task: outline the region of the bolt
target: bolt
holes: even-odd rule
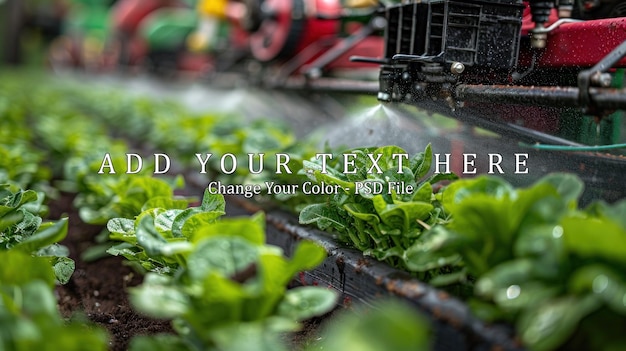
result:
[[[465,69],[465,67],[463,63],[459,62],[453,62],[450,69],[453,74],[459,75],[463,73]]]
[[[374,17],[371,23],[372,27],[377,30],[385,29],[387,26],[387,19],[381,16],[377,16],[375,17]]]
[[[565,5],[564,6],[560,6],[558,9],[558,14],[559,18],[572,18],[573,6],[569,6]]]
[[[541,28],[535,28],[539,30],[540,31],[538,32],[532,31],[531,32],[531,47],[537,49],[542,49],[546,47],[547,43],[547,33],[544,33],[540,32],[542,30],[544,30],[543,26],[539,27]]]
[[[596,72],[596,73],[592,75],[591,80],[593,83],[602,87],[610,87],[612,83],[612,78],[610,74],[606,73]]]
[[[316,67],[311,69],[307,72],[307,76],[312,79],[316,79],[321,77],[322,75],[322,70],[318,67]]]

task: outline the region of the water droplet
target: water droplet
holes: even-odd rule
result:
[[[609,281],[608,277],[604,275],[599,275],[593,280],[592,287],[594,293],[601,293],[608,287]]]
[[[506,295],[508,299],[514,299],[520,296],[521,290],[520,286],[516,285],[512,285],[508,287],[506,291]]]
[[[552,232],[552,236],[555,238],[561,238],[564,232],[563,228],[560,226],[555,226]]]

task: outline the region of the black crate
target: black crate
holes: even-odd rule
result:
[[[386,9],[387,26],[385,56],[391,60],[397,54],[412,56],[412,61],[435,62],[460,62],[469,67],[477,66],[493,69],[509,69],[515,66],[517,62],[521,32],[523,6],[522,1],[457,1],[434,0],[430,1],[417,1],[391,6]]]

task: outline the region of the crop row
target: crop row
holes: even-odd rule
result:
[[[197,298],[202,286],[196,278],[215,268],[228,295],[241,297],[235,310],[244,311],[245,299],[261,298],[251,293],[263,291],[263,281],[239,278],[239,272],[262,276],[266,248],[262,242],[262,217],[252,217],[237,225],[220,218],[219,201],[207,194],[200,207],[188,207],[188,199],[174,197],[174,188],[184,186],[182,179],[155,178],[150,174],[97,174],[105,153],[113,154],[112,161],[120,170],[126,167],[124,156],[132,150],[111,136],[132,140],[133,146],[166,152],[182,161],[202,149],[218,154],[231,153],[239,160],[248,160],[247,155],[288,153],[294,174],[276,174],[273,162],[266,163],[266,171],[258,176],[244,170],[228,176],[216,171],[207,176],[232,184],[249,183],[303,184],[308,181],[339,186],[340,191],[329,195],[305,196],[300,192],[256,199],[277,202],[298,215],[301,223],[332,232],[338,239],[370,256],[411,272],[419,279],[449,291],[466,300],[477,316],[486,320],[513,322],[523,343],[533,350],[550,350],[565,346],[586,349],[626,349],[618,327],[626,315],[626,264],[623,253],[626,242],[626,201],[611,205],[599,201],[581,209],[578,202],[583,186],[577,177],[565,174],[548,175],[528,188],[515,188],[495,176],[456,181],[453,175],[429,175],[432,157],[430,148],[410,157],[405,165],[392,156],[406,154],[405,150],[392,146],[346,150],[323,150],[331,155],[353,154],[357,173],[345,173],[339,156],[323,164],[312,141],[298,140],[288,129],[266,119],[250,122],[229,116],[195,115],[174,104],[127,97],[115,92],[82,92],[71,86],[65,89],[44,90],[4,103],[5,124],[29,120],[35,128],[18,127],[8,140],[26,149],[36,144],[46,146],[23,152],[24,160],[11,159],[23,170],[9,175],[22,186],[45,187],[48,172],[38,164],[43,159],[65,161],[48,165],[55,175],[63,168],[59,188],[78,192],[76,203],[84,222],[109,225],[110,239],[124,242],[107,250],[137,262],[149,273],[145,283],[151,290],[136,289],[135,294],[162,291],[173,309],[166,317],[180,320],[179,338],[171,343],[219,344],[220,340],[200,340],[194,335],[211,321],[195,321],[197,306],[214,304]],[[231,247],[239,245],[247,257],[188,265],[188,261],[217,254],[196,254],[219,244]],[[229,238],[218,238],[210,244],[198,238],[209,236],[215,226]],[[377,172],[367,172],[375,166],[370,155],[377,155]],[[208,170],[218,170],[220,165],[211,161]],[[140,307],[145,313],[157,313],[148,306]],[[231,261],[229,267],[208,268]],[[375,188],[386,190],[375,194]]]
[[[0,345],[9,350],[52,349],[106,349],[106,333],[80,320],[64,321],[59,314],[52,291],[53,283],[67,283],[73,271],[73,262],[67,256],[67,250],[57,243],[67,234],[68,219],[42,223],[45,212],[44,195],[55,197],[59,190],[77,193],[75,204],[83,222],[107,225],[111,240],[119,240],[122,244],[105,244],[110,254],[125,256],[146,274],[143,284],[130,291],[134,309],[151,316],[172,320],[176,334],[134,338],[130,349],[205,350],[259,349],[278,350],[287,347],[280,337],[284,332],[297,329],[299,320],[328,311],[335,306],[335,294],[326,288],[306,287],[286,290],[287,285],[296,272],[314,267],[325,257],[325,252],[313,243],[303,242],[295,255],[287,259],[279,248],[264,244],[264,215],[232,219],[223,217],[225,205],[223,196],[206,193],[199,206],[189,206],[197,200],[174,195],[175,189],[185,186],[182,177],[154,177],[151,173],[98,175],[104,154],[111,154],[113,164],[124,167],[124,156],[150,142],[146,132],[167,145],[168,139],[157,132],[171,126],[151,127],[160,120],[155,116],[171,107],[176,113],[163,118],[162,122],[178,119],[190,124],[186,130],[200,138],[197,120],[213,120],[207,126],[215,136],[210,147],[222,147],[226,150],[245,150],[247,142],[264,148],[247,135],[245,123],[235,124],[227,117],[199,117],[195,122],[185,119],[181,107],[138,99],[123,98],[111,92],[89,92],[48,82],[34,89],[19,75],[0,83],[0,129],[6,137],[1,139],[0,150],[13,157],[1,158],[0,171],[2,188],[0,237],[4,255],[0,288],[2,299],[0,306]],[[345,316],[322,342],[309,345],[310,349],[341,349],[351,344],[356,329],[357,340],[371,340],[370,345],[398,345],[399,350],[426,346],[426,329],[419,317],[394,304],[367,314],[367,318]],[[115,137],[120,130],[135,131],[130,144]],[[389,320],[382,334],[375,320]],[[272,133],[274,123],[257,122]],[[171,152],[187,152],[193,146]],[[178,135],[172,145],[181,145]],[[110,105],[101,106],[102,101],[112,101]]]

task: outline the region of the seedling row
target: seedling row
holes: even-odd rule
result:
[[[175,103],[128,96],[112,90],[85,90],[76,85],[51,81],[34,86],[17,76],[0,83],[0,178],[2,189],[0,252],[5,255],[6,267],[32,266],[33,275],[19,275],[7,267],[1,282],[1,321],[13,321],[14,330],[0,335],[5,348],[19,350],[50,343],[58,329],[80,329],[91,323],[69,323],[54,309],[53,283],[63,284],[72,279],[73,263],[61,244],[69,225],[67,219],[46,219],[46,201],[62,192],[77,194],[73,203],[83,222],[103,226],[95,256],[120,255],[144,277],[141,285],[128,290],[132,308],[148,317],[172,320],[172,333],[132,338],[129,348],[179,350],[290,349],[280,336],[297,329],[300,321],[329,312],[338,304],[359,311],[360,303],[376,304],[377,296],[359,296],[353,307],[345,279],[380,276],[373,284],[385,287],[383,295],[400,297],[429,314],[426,319],[396,304],[371,308],[368,317],[392,316],[401,326],[385,334],[373,333],[368,318],[340,317],[365,340],[375,335],[382,349],[446,348],[442,329],[451,328],[468,336],[461,343],[466,350],[495,345],[509,349],[555,350],[561,348],[626,349],[619,327],[626,317],[626,264],[622,250],[626,245],[626,202],[578,204],[584,185],[574,174],[549,174],[527,188],[517,188],[500,178],[485,176],[461,180],[451,173],[432,173],[433,151],[430,147],[412,156],[398,146],[384,145],[343,150],[319,149],[317,141],[297,138],[289,127],[269,118],[251,121],[235,116],[192,113]],[[224,218],[227,198],[217,188],[246,184],[259,187],[258,195],[234,197],[243,207],[259,209],[249,216]],[[322,335],[319,341],[297,346],[302,349],[345,349],[355,338],[351,329]],[[164,166],[148,158],[131,172],[110,172],[128,168],[128,154],[140,154],[146,150],[177,156],[166,172],[151,172]],[[188,174],[198,149],[230,155],[244,166],[234,167],[217,158],[204,158],[203,173]],[[81,337],[90,338],[90,349],[106,349],[106,332],[92,325]],[[36,314],[33,285],[47,295],[41,318],[23,319]],[[308,233],[283,241],[286,227],[317,234],[314,242]],[[333,275],[347,260],[353,264],[350,277]],[[442,312],[436,303],[450,299],[457,312]],[[249,172],[264,154],[264,172]],[[75,343],[63,344],[64,349],[85,347],[78,336]],[[331,191],[302,192],[307,187],[330,187]],[[345,155],[351,155],[351,172],[345,172]],[[269,185],[294,191],[267,191]],[[485,325],[495,323],[495,338]],[[304,286],[287,289],[294,280]],[[293,172],[278,172],[284,166]]]

